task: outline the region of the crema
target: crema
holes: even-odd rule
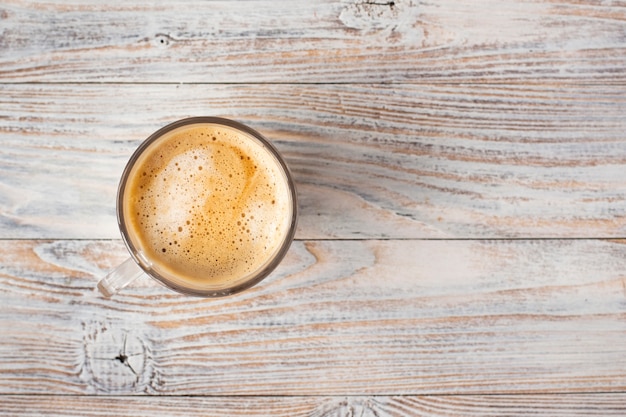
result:
[[[283,243],[292,226],[293,212],[293,197],[285,170],[267,146],[246,133],[228,126],[206,123],[199,123],[180,127],[166,133],[152,142],[135,163],[127,179],[123,197],[123,216],[129,239],[151,269],[177,285],[195,288],[230,285],[257,273],[272,259]]]

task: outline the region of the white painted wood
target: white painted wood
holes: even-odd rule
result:
[[[448,82],[499,82],[572,81],[589,83],[622,84],[626,81],[626,11],[621,1],[540,1],[506,0],[497,1],[443,0],[432,2],[401,0],[374,2],[361,0],[233,1],[194,1],[159,3],[148,1],[58,1],[33,2],[15,0],[3,2],[0,8],[0,82],[64,82],[87,81],[161,82],[394,82],[402,81]]]
[[[198,397],[128,396],[124,397],[100,396],[25,396],[13,395],[0,397],[0,416],[79,416],[84,417],[108,415],[143,416],[147,415],[170,416],[229,416],[324,417],[336,416],[341,417],[357,416],[368,417],[401,416],[448,416],[480,416],[491,415],[517,417],[532,415],[540,417],[611,416],[623,416],[626,412],[626,394],[603,393],[597,394],[541,395],[439,396],[313,397],[309,396],[301,397]]]
[[[119,238],[114,209],[117,183],[127,159],[139,142],[158,128],[179,118],[195,115],[220,115],[242,120],[274,140],[292,168],[299,191],[301,210],[298,239],[359,238],[623,237],[626,233],[626,86],[563,86],[555,90],[554,85],[517,86],[337,85],[70,85],[0,85],[0,238]]]
[[[151,1],[8,0],[0,4],[0,415],[231,415],[322,416],[625,415],[626,380],[626,138],[626,8],[623,1],[423,0],[178,1],[165,4]],[[103,299],[94,288],[99,277],[128,256],[118,238],[114,215],[114,192],[125,161],[139,142],[155,129],[177,118],[205,114],[233,117],[268,135],[286,156],[298,183],[302,214],[295,244],[279,270],[260,285],[235,297],[209,301],[181,297],[144,278],[113,299]]]
[[[247,395],[296,395],[467,394],[513,394],[575,392],[624,392],[626,385],[626,322],[623,315],[626,295],[626,240],[369,241],[297,241],[278,270],[258,286],[230,298],[206,300],[180,296],[145,278],[108,300],[94,289],[99,276],[126,257],[120,241],[0,241],[3,260],[0,270],[0,394],[140,394],[220,396]]]

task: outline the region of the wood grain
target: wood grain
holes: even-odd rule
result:
[[[626,32],[626,2],[579,0],[424,1],[310,0],[185,1],[163,4],[152,1],[6,0],[0,6],[0,416],[31,415],[434,416],[621,416],[626,414]],[[219,115],[243,121],[267,135],[284,153],[297,181],[301,210],[297,239],[282,265],[261,284],[235,297],[207,300],[179,296],[144,277],[110,300],[95,291],[96,280],[128,256],[118,236],[114,204],[117,182],[126,161],[141,140],[165,123],[192,115]]]
[[[68,2],[64,1],[29,2],[14,0],[3,2],[0,12],[0,82],[74,82],[78,81],[171,82],[289,82],[294,83],[426,81],[430,83],[505,82],[509,84],[550,81],[601,84],[623,84],[626,80],[626,8],[621,1],[540,1],[506,0],[500,1],[446,0],[431,2],[396,0],[392,2],[307,0],[280,2],[266,0],[242,2],[214,1],[190,1],[165,5],[147,1]]]
[[[102,298],[94,289],[98,277],[126,256],[120,241],[17,241],[0,241],[3,262],[0,267],[0,394],[136,394],[228,396],[239,395],[352,395],[497,394],[623,392],[626,388],[626,240],[362,241],[311,241],[294,243],[284,263],[265,282],[237,296],[212,300],[181,297],[145,278],[111,299]]]
[[[101,416],[104,411],[107,415],[126,416],[143,416],[148,415],[171,416],[230,416],[321,417],[348,417],[352,416],[371,417],[396,416],[462,416],[466,417],[491,415],[517,417],[532,415],[537,417],[622,416],[626,413],[626,394],[603,394],[538,395],[442,396],[310,397],[171,397],[155,396],[151,397],[37,396],[0,396],[0,416],[79,416],[84,417]]]
[[[138,143],[161,126],[179,118],[195,115],[220,115],[238,119],[260,130],[275,142],[292,168],[299,191],[301,211],[298,239],[426,238],[626,237],[626,86],[536,86],[342,85],[71,85],[0,85],[0,238],[118,238],[114,202],[118,179],[127,160]]]

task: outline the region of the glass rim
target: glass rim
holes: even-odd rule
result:
[[[240,292],[257,284],[265,278],[275,269],[285,256],[294,238],[296,229],[298,213],[297,194],[295,184],[289,168],[281,154],[274,145],[259,132],[244,124],[227,118],[208,116],[197,116],[177,120],[160,128],[145,139],[135,150],[129,159],[122,173],[117,192],[116,207],[117,222],[125,245],[136,264],[148,275],[170,289],[183,294],[210,298],[227,296]],[[178,128],[196,124],[211,124],[229,127],[250,135],[260,142],[277,161],[285,177],[290,194],[291,206],[291,218],[288,230],[281,243],[278,250],[271,256],[261,268],[250,274],[249,278],[241,282],[236,282],[232,285],[214,289],[205,289],[188,287],[171,281],[152,268],[142,257],[141,251],[136,248],[130,237],[125,222],[123,206],[124,195],[128,179],[133,168],[140,157],[149,147],[153,143],[166,134]]]

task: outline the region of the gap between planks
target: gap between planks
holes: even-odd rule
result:
[[[606,86],[626,86],[626,81],[581,81],[573,78],[550,81],[535,80],[531,81],[486,81],[474,82],[431,80],[368,81],[305,82],[251,81],[237,82],[231,81],[199,82],[195,81],[189,82],[180,82],[150,81],[145,82],[135,81],[1,81],[0,85],[11,86],[15,85],[52,86],[93,86],[120,85],[161,86],[192,85],[257,86],[268,86],[272,85],[287,86],[326,86],[365,85],[398,86],[406,85],[419,86],[437,85],[442,86],[485,86],[489,87],[524,86],[572,86],[583,87]]]

